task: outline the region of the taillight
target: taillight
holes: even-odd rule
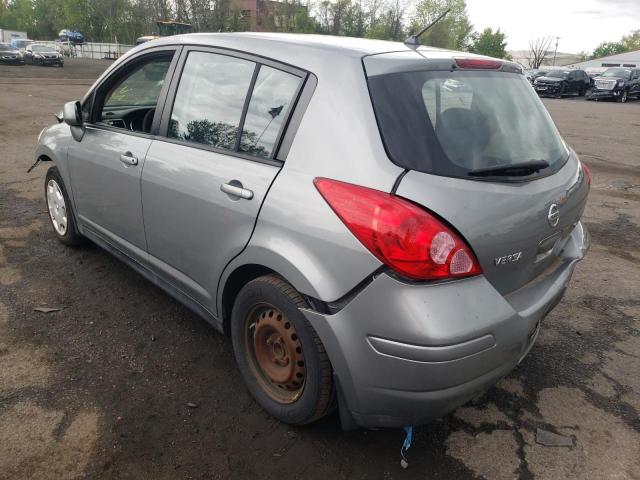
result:
[[[430,280],[465,277],[480,274],[481,269],[472,251],[453,231],[424,209],[405,199],[377,190],[325,178],[316,178],[313,183],[323,197],[345,225],[368,250],[385,264],[400,274],[415,280]]]
[[[502,67],[503,63],[502,61],[498,60],[479,58],[456,58],[455,61],[457,66],[461,68],[468,69],[498,69]]]
[[[592,175],[589,168],[588,168],[586,164],[581,161],[581,167],[583,171],[589,187],[591,186],[592,180]]]

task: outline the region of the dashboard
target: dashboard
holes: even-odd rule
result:
[[[145,129],[144,120],[147,113],[156,109],[152,107],[105,107],[102,113],[102,123],[113,127],[126,129],[132,131],[149,133],[151,122],[149,118],[148,123]]]

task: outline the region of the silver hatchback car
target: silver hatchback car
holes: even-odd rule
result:
[[[35,159],[54,162],[46,175],[45,193],[54,233],[65,244],[76,245],[85,237],[112,253],[231,337],[237,363],[248,388],[262,408],[290,425],[310,423],[338,407],[343,427],[418,425],[445,414],[488,389],[522,360],[536,339],[543,318],[561,299],[576,264],[588,250],[589,236],[580,221],[590,186],[590,174],[561,136],[518,65],[505,61],[452,51],[380,41],[321,36],[247,33],[239,34],[193,34],[150,41],[123,56],[100,77],[81,101],[66,104],[57,124],[42,130]]]

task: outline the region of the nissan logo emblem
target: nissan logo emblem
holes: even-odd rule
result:
[[[558,225],[560,216],[559,210],[557,204],[553,203],[549,208],[547,218],[549,223],[551,227],[555,227]]]

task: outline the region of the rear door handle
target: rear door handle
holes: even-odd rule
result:
[[[125,154],[121,154],[120,156],[120,160],[123,164],[131,166],[133,166],[138,164],[138,158],[131,154],[131,152],[126,152]]]
[[[233,181],[228,183],[222,184],[220,188],[222,192],[226,193],[231,196],[249,200],[253,198],[253,191],[242,187],[241,182]]]

